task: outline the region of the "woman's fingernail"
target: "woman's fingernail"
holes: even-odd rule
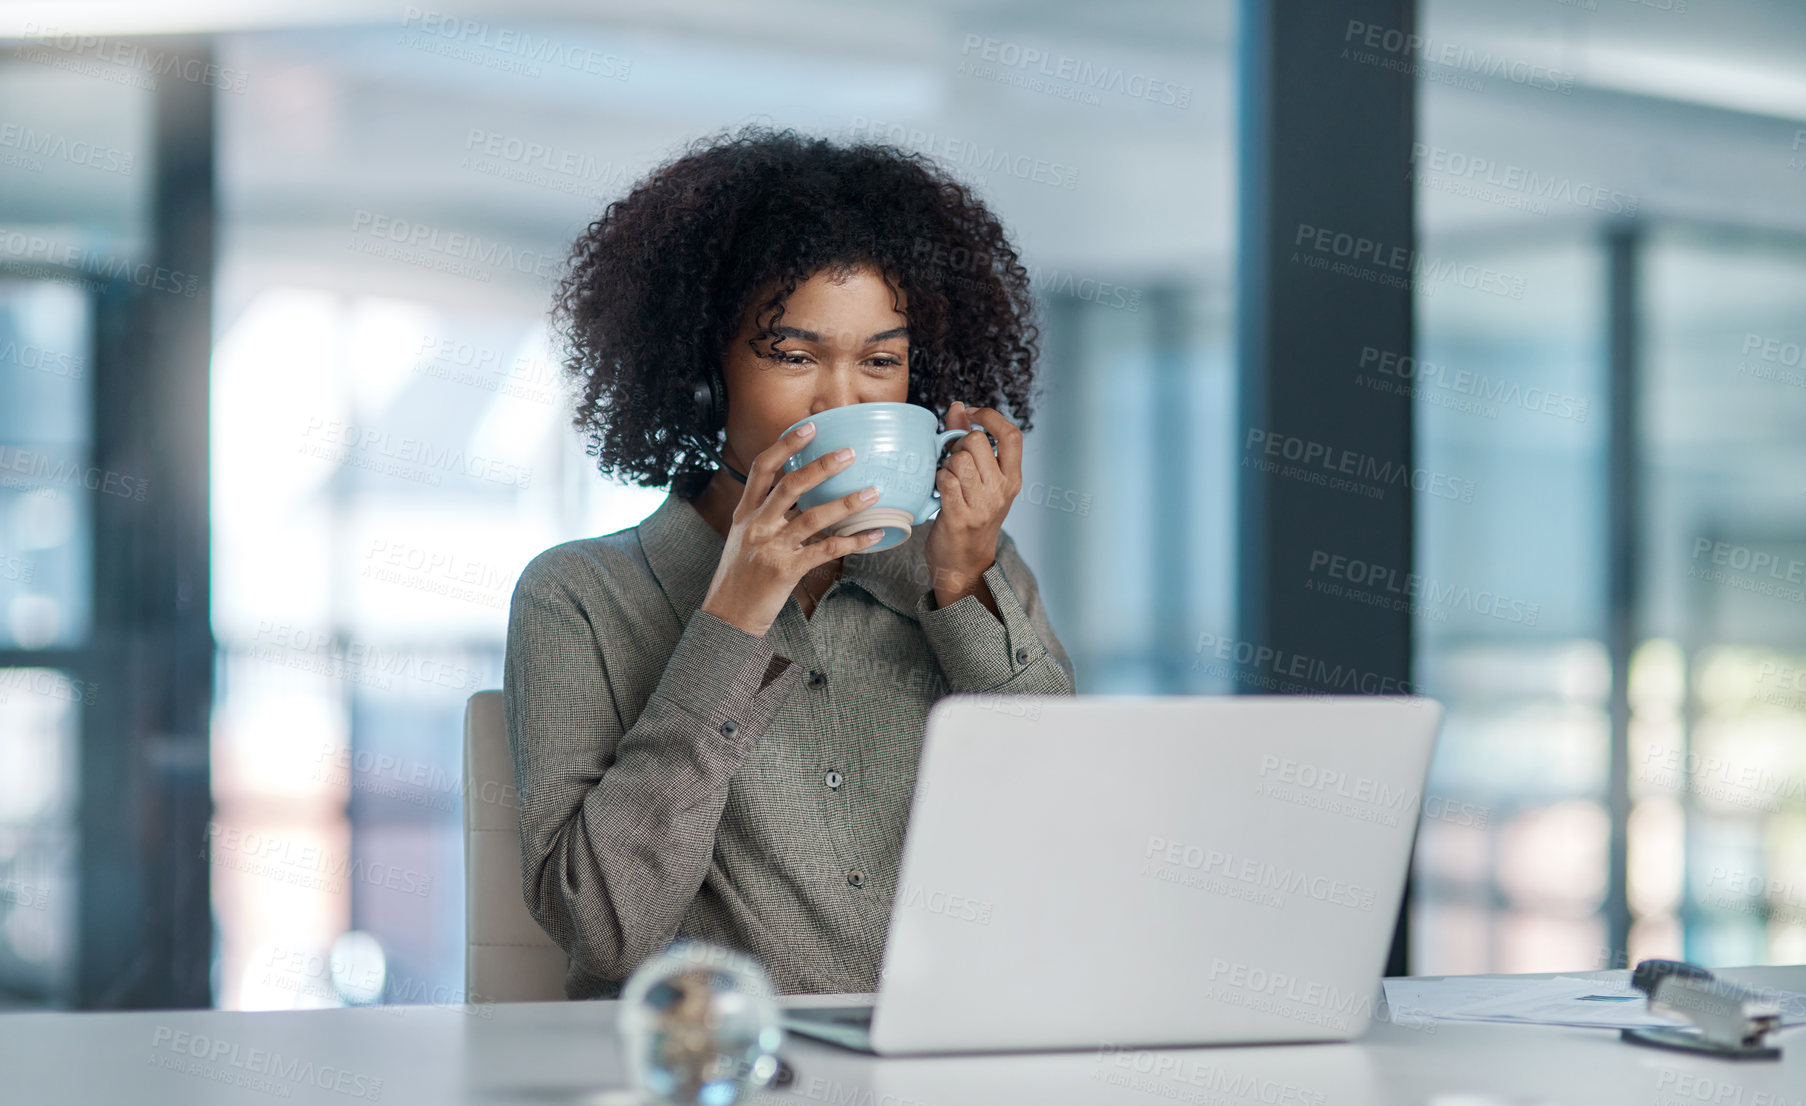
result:
[[[850,460],[854,454],[854,450],[850,447],[844,447],[834,452],[834,458],[841,461]]]
[[[815,425],[811,422],[798,427],[796,432],[800,436],[806,437],[812,435],[815,431]]]
[[[858,493],[858,498],[862,501],[868,502],[877,498],[880,494],[876,486],[867,488]]]
[[[864,532],[863,536],[868,542],[875,541],[882,537],[884,532],[881,528]]]

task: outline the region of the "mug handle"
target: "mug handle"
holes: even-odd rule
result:
[[[929,500],[913,520],[913,525],[921,525],[938,515],[940,508],[940,494],[937,487],[931,486]],[[936,440],[936,470],[938,471],[941,456],[949,445],[973,431],[967,429],[949,429],[938,434]],[[995,440],[990,442],[995,450]],[[984,432],[989,440],[989,432]]]

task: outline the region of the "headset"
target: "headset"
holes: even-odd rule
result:
[[[726,394],[725,383],[717,366],[711,364],[706,376],[695,384],[693,391],[695,417],[702,427],[705,436],[712,446],[718,433],[726,424]],[[710,448],[717,462],[736,479],[745,485],[747,476],[726,462],[718,448]]]

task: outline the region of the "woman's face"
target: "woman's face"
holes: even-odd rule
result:
[[[821,272],[799,284],[784,305],[784,314],[772,337],[758,342],[761,351],[774,353],[771,359],[756,354],[747,344],[757,331],[756,315],[767,293],[758,295],[724,354],[722,369],[728,395],[726,460],[744,473],[758,454],[771,446],[788,426],[826,409],[862,402],[905,402],[908,395],[908,341],[905,316],[896,308],[908,306],[902,291],[895,293],[876,271],[862,267],[837,283]]]

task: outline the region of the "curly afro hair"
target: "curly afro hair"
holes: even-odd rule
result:
[[[734,134],[699,139],[610,204],[574,243],[551,317],[567,350],[563,364],[578,387],[575,421],[602,473],[694,498],[713,475],[720,435],[698,415],[692,391],[719,363],[760,288],[775,289],[760,307],[754,351],[782,317],[784,303],[798,284],[823,271],[835,276],[869,265],[906,293],[910,348],[908,401],[943,413],[954,399],[1007,411],[1025,430],[1032,425],[1031,389],[1038,346],[1028,274],[998,220],[970,190],[922,156],[873,142],[845,145],[751,125]]]

